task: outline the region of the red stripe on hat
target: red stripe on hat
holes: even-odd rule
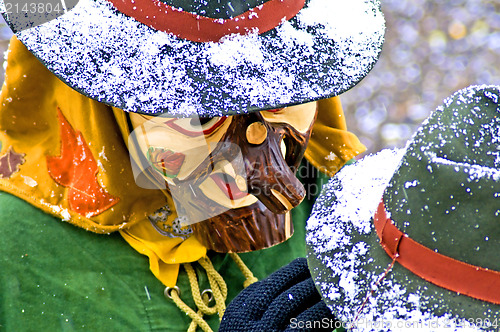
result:
[[[413,240],[398,229],[387,215],[386,208],[382,200],[374,216],[374,224],[376,232],[380,240],[381,245],[389,256],[394,259],[404,267],[423,279],[440,287],[477,299],[489,302],[496,304],[500,304],[500,272],[468,264],[438,253],[428,248]]]
[[[181,38],[196,42],[217,42],[223,37],[230,34],[246,34],[255,30],[260,34],[268,31],[276,27],[284,20],[291,20],[303,7],[306,0],[270,0],[235,17],[228,19],[216,19],[198,15],[175,8],[157,0],[108,0],[119,11],[154,29],[173,34]]]

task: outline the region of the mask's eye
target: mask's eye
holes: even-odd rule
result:
[[[214,117],[212,118],[192,118],[170,119],[164,123],[167,125],[182,134],[189,136],[209,135],[213,132],[223,124],[227,117]]]
[[[264,112],[277,113],[283,110],[283,108],[279,108],[281,109],[274,109],[263,111]]]
[[[190,124],[193,126],[201,125],[202,126],[207,124],[211,121],[218,118],[201,117],[199,118],[191,118]]]
[[[317,102],[311,102],[309,103],[301,104],[280,109],[261,111],[260,113],[264,119],[268,122],[273,123],[283,123],[291,125],[295,129],[301,133],[306,133],[311,127],[314,122],[315,117],[317,112]]]

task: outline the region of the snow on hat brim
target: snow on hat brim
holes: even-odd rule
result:
[[[393,260],[382,247],[374,227],[373,218],[381,200],[388,187],[394,180],[400,169],[406,169],[409,159],[420,160],[418,153],[424,150],[417,140],[430,136],[427,130],[434,131],[442,140],[437,142],[430,138],[432,148],[440,149],[450,143],[446,132],[435,124],[441,121],[442,108],[434,112],[404,150],[385,150],[342,169],[324,188],[307,223],[308,258],[312,275],[325,301],[336,316],[355,331],[402,331],[420,328],[429,331],[480,330],[485,327],[496,331],[499,325],[500,305],[475,299],[435,285],[424,280]],[[498,146],[498,139],[493,132],[500,130],[498,114],[498,97],[500,93],[499,88],[482,86],[464,89],[445,101],[446,118],[449,114],[454,121],[463,122],[462,115],[483,134],[491,130],[494,136],[485,138],[492,148]],[[448,128],[456,128],[455,137],[471,135],[464,149],[476,149],[483,138],[451,121]],[[485,255],[482,251],[472,251],[459,244],[469,239],[455,239],[453,249],[457,252],[468,250],[467,257]],[[500,190],[499,179],[489,177],[487,170],[495,170],[485,167],[481,176],[493,190]],[[437,244],[446,245],[446,241],[440,240],[437,234],[442,233],[447,224],[440,225],[437,217],[431,221],[436,231]],[[492,217],[470,220],[470,224],[494,225],[498,215]],[[434,203],[439,204],[440,199],[432,197],[433,193],[422,193]],[[459,176],[464,172],[471,172],[455,167],[449,168]],[[404,230],[405,221],[399,220],[398,227]],[[487,205],[498,196],[489,195]],[[403,206],[399,200],[388,204]],[[473,153],[483,161],[478,149]],[[455,216],[440,216],[444,221]],[[480,206],[483,196],[477,194]],[[426,232],[433,243],[432,232]],[[491,242],[496,237],[494,233],[490,233]],[[490,108],[484,114],[481,107]],[[409,225],[414,218],[408,215]],[[487,155],[493,161],[494,156]],[[471,169],[479,167],[474,164]]]
[[[337,0],[310,0],[296,16],[264,34],[229,35],[216,42],[199,43],[181,39],[170,34],[153,29],[119,12],[106,0],[81,0],[72,10],[54,20],[30,29],[17,32],[17,36],[44,65],[71,87],[96,100],[128,111],[148,114],[165,113],[175,116],[188,116],[196,114],[203,116],[229,115],[293,105],[338,95],[354,86],[369,72],[377,60],[383,43],[385,24],[378,1],[352,0],[348,2]]]

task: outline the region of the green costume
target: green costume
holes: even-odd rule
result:
[[[0,288],[0,325],[8,331],[73,330],[105,330],[146,331],[150,330],[185,331],[192,320],[163,295],[165,286],[177,286],[181,291],[180,297],[189,307],[195,307],[190,295],[193,284],[179,266],[193,263],[201,290],[213,288],[206,276],[206,269],[193,262],[204,260],[210,262],[218,272],[228,287],[227,303],[241,290],[246,278],[229,255],[207,252],[193,237],[165,236],[152,248],[146,240],[133,247],[149,257],[149,261],[132,249],[120,235],[138,226],[151,224],[151,216],[162,207],[171,206],[171,199],[159,190],[145,190],[134,185],[126,144],[125,113],[87,98],[68,87],[47,70],[14,38],[11,45],[0,111],[0,190],[1,231]],[[356,137],[347,131],[338,97],[320,102],[320,110],[306,158],[313,164],[333,173],[363,149]],[[297,257],[304,256],[304,223],[312,202],[305,201],[293,211],[295,234],[290,240],[271,248],[240,255],[243,261],[256,278],[262,278]],[[218,316],[204,316],[214,330],[218,325]],[[166,215],[164,222],[172,227],[173,212]]]
[[[0,323],[5,331],[64,331],[83,330],[96,331],[115,330],[119,327],[121,331],[186,331],[191,319],[178,309],[163,293],[165,287],[149,270],[147,259],[130,248],[119,234],[97,235],[58,220],[23,201],[6,193],[0,193],[0,209],[2,213],[0,250],[2,254],[0,261],[1,278],[0,283]],[[291,239],[275,247],[240,255],[257,278],[261,279],[296,257],[304,256],[304,216],[298,214],[307,212],[308,202],[304,202],[294,217],[301,222],[294,224],[296,231]],[[208,255],[215,267],[228,283],[228,303],[243,287],[244,278],[231,258],[225,254]],[[194,307],[186,274],[181,271],[177,284],[181,291],[181,297],[189,306]],[[201,290],[211,288],[201,268],[197,266]],[[205,318],[215,331],[219,323],[216,315]]]
[[[292,211],[295,234],[290,240],[271,248],[239,255],[211,253],[199,236],[217,234],[219,239],[243,242],[239,236],[221,236],[219,230],[230,230],[234,223],[250,238],[268,238],[272,228],[284,230],[282,241],[291,235],[289,210],[299,204],[305,193],[292,172],[301,157],[330,176],[365,149],[354,134],[348,133],[338,95],[354,86],[370,71],[380,55],[385,26],[378,1],[359,0],[344,6],[328,0],[202,1],[191,7],[192,1],[89,0],[80,2],[57,17],[44,16],[46,23],[40,22],[40,13],[3,14],[16,35],[8,52],[6,79],[0,97],[0,199],[2,236],[0,324],[10,330],[130,330],[194,331],[199,325],[205,332],[217,327],[228,302],[244,287],[304,254],[304,225],[311,203],[307,201]],[[211,127],[206,134],[200,119],[196,130],[176,130],[190,139],[174,150],[164,143],[166,135],[157,135],[161,142],[146,147],[148,167],[169,171],[145,176],[176,176],[159,178],[162,185],[149,189],[140,188],[130,163],[138,162],[128,135],[142,126],[133,123],[140,117],[160,115],[191,125],[191,115],[225,124],[229,127]],[[163,185],[171,180],[173,187],[191,188],[187,201],[199,209],[199,196],[189,183],[191,179],[213,181],[230,200],[213,201],[231,210],[245,209],[250,217],[222,219],[215,232],[197,231],[204,219],[192,227],[182,224],[182,206],[178,213],[170,190]],[[212,134],[237,144],[245,158],[245,177],[225,167],[233,162],[219,144],[196,163],[184,158],[182,148],[196,140],[190,135],[208,137]],[[263,167],[257,182],[270,192],[245,190],[259,166],[280,165],[285,174]],[[260,205],[270,212],[263,220],[267,231],[250,231],[242,220],[259,220]],[[296,107],[310,120],[296,124],[279,117]],[[301,167],[298,177],[315,178]],[[173,128],[177,125],[155,117],[160,124]],[[251,163],[245,145],[255,149]],[[200,209],[211,210],[216,204],[208,202]],[[209,199],[213,192],[208,190],[202,194]],[[221,169],[208,169],[213,164]]]

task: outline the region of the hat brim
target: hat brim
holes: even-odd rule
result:
[[[211,116],[230,115],[293,105],[338,95],[354,86],[370,71],[378,58],[384,39],[385,22],[377,1],[354,0],[345,5],[342,1],[322,0],[310,0],[295,17],[264,34],[232,35],[223,38],[218,42],[199,43],[180,39],[170,34],[155,30],[119,12],[107,0],[81,0],[72,10],[54,20],[30,29],[17,32],[17,36],[46,67],[72,88],[96,100],[128,111],[148,114],[167,113],[173,116]]]
[[[392,260],[382,248],[373,226],[373,216],[385,190],[406,151],[386,150],[372,156],[366,157],[355,164],[344,167],[324,188],[307,223],[307,234],[308,260],[313,278],[326,303],[337,318],[354,331],[405,331],[419,328],[428,331],[498,330],[500,306],[478,300],[443,289],[424,280],[407,270],[396,262],[391,268]]]

